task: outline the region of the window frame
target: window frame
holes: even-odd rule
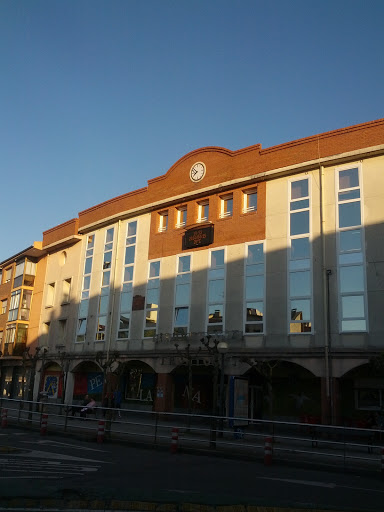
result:
[[[219,217],[222,219],[227,218],[231,218],[233,217],[234,205],[233,203],[234,197],[233,193],[227,193],[229,194],[224,194],[220,196],[220,210]],[[232,202],[231,210],[227,209],[228,201]]]
[[[159,216],[158,231],[160,233],[166,232],[168,230],[169,214],[168,210],[164,210],[158,213]]]
[[[208,334],[216,335],[225,332],[226,310],[226,298],[227,276],[227,247],[225,246],[223,247],[218,247],[209,249],[208,255],[207,276],[206,299],[206,306],[205,329]],[[210,307],[222,304],[222,320],[221,324],[222,328],[221,331],[209,330],[210,323],[209,320],[209,315]],[[217,301],[209,301],[209,285],[211,281],[215,281],[223,279],[223,286],[224,296],[221,302]],[[222,251],[224,255],[223,261],[223,265],[218,267],[212,267],[212,253]],[[209,275],[210,271],[214,270],[218,270],[223,267],[224,278],[217,277],[217,278],[210,279]],[[218,324],[218,322],[212,322],[213,326]]]
[[[257,187],[253,188],[243,190],[243,204],[242,213],[244,214],[252,212],[256,212],[258,208],[258,191]],[[249,206],[249,197],[252,196],[256,196],[256,206]]]
[[[243,292],[243,332],[245,336],[264,336],[266,333],[266,240],[258,240],[245,243],[244,248],[244,281]],[[263,277],[263,295],[262,299],[257,298],[247,299],[246,290],[247,268],[250,264],[247,263],[249,246],[253,246],[256,245],[263,245],[263,273],[251,274]],[[247,320],[247,302],[263,302],[263,321],[251,321]],[[259,332],[246,332],[246,328],[247,324],[252,325],[262,325],[262,330]]]
[[[179,336],[188,334],[190,327],[190,314],[192,291],[192,285],[193,253],[184,253],[176,255],[176,260],[174,294],[174,302],[172,322],[172,332],[174,336]],[[176,304],[177,288],[178,284],[186,285],[189,284],[189,292],[188,301],[180,304]],[[187,309],[187,320],[186,324],[178,326],[175,325],[176,315],[176,309]],[[189,257],[189,271],[179,272],[179,267],[180,259],[185,257]],[[186,332],[175,332],[175,328],[180,329],[186,328]],[[188,276],[188,281],[186,278],[180,276]],[[182,282],[178,283],[178,278]]]
[[[187,205],[182,205],[184,206],[177,207],[176,210],[177,214],[176,215],[176,222],[175,227],[177,228],[181,228],[186,226],[187,224]]]
[[[209,199],[205,200],[204,200],[197,203],[198,207],[198,211],[197,222],[199,223],[208,222],[209,220]],[[207,206],[208,208],[208,216],[203,216],[202,213],[204,212],[204,208]]]

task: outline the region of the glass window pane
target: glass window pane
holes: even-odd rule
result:
[[[223,321],[223,307],[222,303],[217,305],[210,305],[208,309],[208,321],[210,324],[213,323],[222,323]]]
[[[155,309],[158,308],[159,304],[159,288],[155,288],[151,289],[148,289],[147,292],[146,304],[146,308],[151,308]]]
[[[120,316],[120,320],[119,329],[122,330],[127,330],[129,329],[130,321],[130,316],[126,314]],[[119,333],[119,337],[122,337],[120,331]]]
[[[356,226],[361,225],[361,215],[360,202],[358,201],[356,202],[339,204],[339,226],[340,228]]]
[[[221,280],[217,280],[209,281],[208,301],[211,302],[220,302],[224,300],[224,280],[219,279]]]
[[[246,307],[247,308],[246,313],[246,320],[247,322],[252,321],[261,321],[263,320],[264,310],[264,303],[261,301],[257,302],[247,302]]]
[[[264,264],[256,264],[254,265],[247,265],[246,268],[246,275],[264,274]]]
[[[292,260],[305,258],[309,258],[310,254],[310,249],[309,238],[305,237],[305,238],[292,239],[291,242],[291,258]]]
[[[221,268],[217,269],[209,270],[209,279],[223,279],[225,274],[224,269],[225,268]]]
[[[114,232],[114,228],[111,228],[107,230],[106,234],[106,238],[105,243],[108,243],[113,241]]]
[[[81,301],[79,311],[79,316],[80,318],[87,317],[88,311],[88,304],[89,300],[87,299]]]
[[[180,308],[175,308],[175,317],[174,324],[176,327],[183,326],[188,324],[188,307],[178,307]]]
[[[358,265],[356,266],[344,267],[340,267],[340,288],[342,293],[359,292],[364,292],[364,280],[363,265]]]
[[[107,296],[101,296],[99,302],[99,314],[103,315],[107,315],[108,311],[109,297],[109,295],[105,295]]]
[[[224,265],[224,250],[218,250],[216,251],[212,251],[211,254],[211,268],[216,268]]]
[[[264,259],[263,248],[263,244],[256,244],[252,245],[249,245],[248,248],[247,260],[247,264],[250,264],[263,263]]]
[[[255,324],[246,324],[245,327],[245,333],[262,333],[263,331],[263,324],[261,323]]]
[[[134,263],[135,255],[135,246],[133,245],[126,247],[125,258],[125,265]]]
[[[290,296],[292,297],[309,296],[311,291],[310,280],[310,271],[305,271],[301,272],[290,272]]]
[[[352,168],[354,169],[350,169],[344,170],[339,172],[339,189],[345,189],[349,188],[358,187],[359,186],[359,182],[358,169],[356,168]]]
[[[290,271],[299,270],[303,270],[310,269],[310,260],[308,259],[300,259],[296,260],[290,260],[289,263],[289,269]]]
[[[342,315],[343,319],[360,318],[365,318],[364,297],[365,296],[359,295],[357,296],[346,296],[342,297]]]
[[[291,183],[291,199],[298,199],[304,197],[308,197],[308,179],[306,179],[297,181]]]
[[[132,303],[132,293],[123,293],[122,292],[121,297],[120,311],[125,313],[131,311]]]
[[[150,310],[146,312],[146,327],[149,328],[156,326],[157,322],[158,312],[157,310]]]
[[[363,261],[363,256],[361,252],[353,252],[351,253],[347,253],[339,255],[339,263],[342,264],[362,263]]]
[[[108,286],[110,282],[110,271],[106,271],[103,273],[102,282],[102,286]]]
[[[189,304],[190,298],[190,284],[180,284],[176,286],[176,294],[175,303],[176,305],[180,305]]]
[[[129,237],[134,236],[136,235],[137,227],[137,221],[133,221],[135,222],[130,222],[128,225],[127,236]]]
[[[290,216],[290,235],[292,236],[309,233],[309,211],[301,211],[303,212],[291,213]]]
[[[245,281],[246,295],[246,300],[259,298],[262,299],[264,295],[264,277],[260,275],[255,276],[247,276]]]
[[[181,256],[183,257],[179,257],[178,272],[179,273],[190,272],[190,256]]]
[[[290,333],[293,334],[300,333],[311,332],[311,322],[291,322],[290,325]]]
[[[85,276],[83,282],[83,290],[89,290],[90,286],[90,276]]]
[[[92,257],[88,258],[86,258],[86,260],[84,274],[90,274],[92,269]]]
[[[150,262],[149,276],[150,278],[159,277],[160,269],[160,261]]]
[[[343,320],[342,323],[342,331],[365,331],[366,329],[366,321],[364,320]]]
[[[129,266],[131,267],[126,267],[124,270],[124,276],[123,278],[124,282],[132,281],[133,279],[133,266]]]
[[[104,253],[103,265],[103,269],[107,269],[111,267],[112,255],[112,251],[107,251],[109,252]]]
[[[97,331],[100,332],[105,332],[106,326],[106,324],[107,318],[104,316],[98,318],[98,324]]]
[[[354,189],[354,190],[342,192],[339,192],[338,197],[340,202],[349,200],[356,199],[360,198],[360,190],[358,189]]]
[[[291,300],[291,320],[297,320],[310,322],[311,318],[311,304],[309,299],[301,300]]]
[[[247,205],[248,209],[256,210],[257,208],[257,193],[255,192],[253,193],[251,193],[247,194]]]
[[[302,200],[291,202],[290,206],[290,210],[292,211],[297,210],[308,208],[309,208],[309,199],[304,199],[306,200]]]
[[[93,248],[94,244],[94,235],[90,235],[89,237],[88,235],[87,249],[89,249]]]
[[[355,250],[361,250],[362,247],[361,232],[360,228],[355,230],[351,230],[345,231],[340,232],[340,251],[343,252]]]
[[[86,319],[82,318],[80,318],[78,324],[78,334],[80,335],[84,335],[86,330]]]
[[[147,289],[159,288],[160,284],[160,280],[157,278],[153,279],[148,280]]]

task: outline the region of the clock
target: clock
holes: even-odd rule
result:
[[[191,181],[196,182],[197,182],[201,181],[204,177],[206,172],[206,168],[204,163],[200,162],[197,162],[191,167],[190,172],[190,177]]]

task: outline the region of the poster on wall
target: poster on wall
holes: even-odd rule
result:
[[[102,372],[92,372],[88,373],[79,373],[75,374],[74,391],[72,396],[80,398],[83,397],[87,394],[94,395],[101,395],[103,390],[103,380],[104,380]]]
[[[228,422],[231,427],[248,424],[248,380],[231,376],[229,383],[229,417],[233,418]]]
[[[60,376],[58,375],[46,375],[45,377],[43,391],[45,393],[47,393],[47,397],[55,399],[58,398],[59,390],[59,382]]]

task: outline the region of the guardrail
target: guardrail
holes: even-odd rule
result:
[[[124,440],[134,443],[143,443],[155,446],[169,446],[172,452],[187,450],[208,450],[228,454],[232,456],[252,458],[262,460],[265,454],[266,441],[272,440],[272,451],[268,451],[269,463],[285,459],[299,463],[329,464],[341,466],[344,470],[357,468],[383,471],[382,462],[384,458],[384,430],[292,422],[247,419],[146,411],[134,409],[118,409],[97,407],[96,413],[83,418],[73,417],[69,406],[62,404],[0,398],[0,415],[2,419],[2,427],[17,425],[37,429],[43,434],[52,430],[65,433],[84,435],[102,441],[104,437],[110,440]],[[3,426],[4,411],[6,411],[6,421]]]

